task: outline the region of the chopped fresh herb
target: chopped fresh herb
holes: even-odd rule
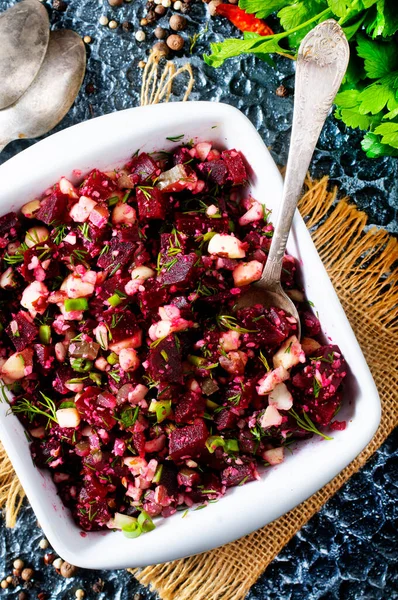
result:
[[[314,397],[317,398],[318,398],[321,388],[322,390],[322,385],[315,376],[313,379],[313,383]]]
[[[302,429],[324,438],[325,440],[329,440],[334,439],[319,431],[308,415],[304,410],[301,416],[292,408],[288,412],[296,421],[298,426]]]
[[[166,351],[162,349],[160,353],[163,358],[165,362],[168,362],[168,355]]]
[[[177,142],[181,141],[184,137],[184,134],[179,134],[181,135],[173,136],[166,137],[166,139],[173,142]]]
[[[216,318],[218,326],[225,329],[230,330],[236,331],[240,333],[247,333],[256,332],[256,330],[249,330],[241,327],[237,324],[237,320],[235,317],[228,315],[218,315]]]
[[[290,354],[291,353],[292,343],[294,342],[290,342],[290,343],[286,349],[285,349],[284,353]]]
[[[82,224],[84,225],[79,225],[78,228],[81,232],[83,236],[86,240],[90,242],[92,241],[89,234],[89,224],[87,223]]]
[[[268,362],[266,358],[262,352],[261,349],[259,355],[260,360],[266,369],[266,370],[268,373],[271,369]]]
[[[56,415],[56,406],[53,400],[48,397],[44,393],[40,392],[43,400],[37,400],[37,405],[25,398],[16,402],[15,404],[11,405],[11,412],[15,414],[22,414],[26,416],[31,423],[37,414],[47,418],[47,427],[51,421],[58,423]]]
[[[105,244],[101,251],[99,256],[101,256],[108,253],[110,248],[110,245],[109,244]]]

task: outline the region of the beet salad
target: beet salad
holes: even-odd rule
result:
[[[0,218],[0,300],[0,374],[5,386],[15,394],[10,408],[26,428],[35,465],[49,470],[65,505],[69,507],[78,526],[83,530],[120,529],[131,538],[153,529],[153,517],[165,516],[220,500],[229,487],[242,485],[259,478],[259,467],[281,463],[288,445],[316,434],[327,439],[332,429],[343,429],[346,423],[333,420],[342,402],[341,383],[346,374],[346,364],[337,345],[324,344],[319,322],[296,280],[296,259],[285,255],[282,276],[284,288],[297,305],[304,337],[298,341],[296,319],[279,309],[257,306],[236,310],[236,300],[245,288],[260,277],[273,234],[269,211],[250,195],[244,157],[234,149],[220,151],[207,142],[177,146],[173,152],[137,153],[123,168],[107,173],[94,169],[76,186],[63,177],[41,197],[25,204],[18,215],[12,212]]]

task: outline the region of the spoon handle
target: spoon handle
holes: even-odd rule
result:
[[[261,279],[269,287],[279,287],[282,267],[282,262],[295,211],[309,165],[321,131],[347,68],[349,57],[349,46],[343,30],[334,20],[327,20],[318,25],[306,35],[299,46],[295,80],[295,94],[292,130],[289,153],[282,197],[269,254]]]

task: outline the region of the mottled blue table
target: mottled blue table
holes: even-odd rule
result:
[[[398,436],[395,432],[365,467],[293,538],[250,591],[247,600],[391,600],[398,597],[398,578],[394,566],[397,545],[396,512]],[[54,11],[48,4],[53,28],[72,27],[82,36],[90,35],[94,41],[88,48],[87,74],[80,93],[72,109],[59,126],[58,130],[92,117],[138,105],[142,74],[137,63],[145,58],[155,40],[152,27],[147,29],[147,41],[137,43],[133,35],[144,12],[145,0],[138,0],[114,10],[103,0],[70,0],[65,12]],[[217,71],[204,66],[200,56],[208,49],[208,43],[237,33],[227,23],[213,20],[208,23],[208,30],[199,38],[192,55],[187,52],[176,60],[181,63],[189,58],[194,66],[196,82],[191,98],[225,102],[240,108],[258,129],[279,165],[286,161],[292,111],[293,63],[286,59],[278,59],[276,69],[253,58],[234,59]],[[384,227],[391,232],[397,232],[398,190],[398,160],[389,158],[368,160],[359,148],[361,136],[330,117],[319,141],[312,168],[314,176],[328,174],[338,184],[342,194],[347,194],[369,215],[369,223]],[[77,578],[66,580],[58,576],[52,568],[43,566],[43,551],[37,548],[42,535],[30,507],[25,505],[14,531],[6,531],[1,523],[0,554],[0,579],[11,570],[12,561],[19,556],[28,560],[37,570],[36,584],[27,592],[32,599],[43,590],[50,599],[73,598],[78,587],[86,589],[86,598],[104,600],[156,599],[156,595],[142,587],[125,571],[101,572],[80,571]],[[205,6],[199,1],[188,15],[189,27],[183,34],[186,38],[204,30],[208,19]],[[111,30],[98,24],[98,18],[103,14],[120,22],[127,20],[133,24],[133,31]],[[23,140],[9,145],[0,156],[1,163],[34,142]],[[278,97],[274,90],[283,83],[290,93],[287,98]],[[103,593],[97,594],[90,588],[100,578],[104,584]],[[17,598],[20,588],[0,592],[5,597]],[[0,11],[7,8],[15,2],[0,0]],[[182,83],[175,86],[173,99],[179,99]],[[166,17],[159,23],[166,26]]]

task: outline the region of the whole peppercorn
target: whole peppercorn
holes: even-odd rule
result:
[[[74,566],[65,561],[62,565],[60,569],[61,575],[65,578],[69,578],[74,577],[77,571],[77,567]]]
[[[53,1],[52,5],[53,9],[58,11],[63,12],[67,9],[67,5],[65,1],[64,3],[64,0],[53,0]]]
[[[13,576],[18,578],[19,577],[21,576],[21,570],[19,569],[13,569],[12,574],[13,572]]]
[[[25,582],[29,581],[33,578],[34,574],[34,570],[31,568],[25,568],[22,570],[21,577]]]
[[[155,37],[158,39],[163,39],[167,36],[167,32],[163,27],[157,26],[154,31]]]
[[[148,25],[148,20],[146,18],[142,18],[140,21],[140,26],[144,26]]]
[[[102,592],[104,588],[104,582],[102,579],[98,579],[92,586],[92,591],[97,594],[98,594]]]
[[[114,28],[115,30],[118,26],[118,25],[117,21],[113,20],[109,21],[108,27],[113,30]]]
[[[289,93],[286,87],[282,84],[277,88],[275,92],[277,96],[282,97],[287,97]]]
[[[184,45],[184,40],[180,35],[176,34],[173,34],[168,37],[166,41],[167,45],[170,49],[174,51],[181,51]]]
[[[138,67],[142,69],[145,68],[146,64],[147,64],[146,62],[141,60],[140,62],[139,60]]]
[[[135,34],[135,38],[138,42],[142,42],[146,39],[146,35],[144,31],[142,30],[137,30]]]
[[[85,44],[89,44],[93,41],[92,40],[91,36],[87,35],[85,36],[84,36],[83,40]]]
[[[187,22],[186,18],[181,15],[175,14],[173,15],[172,15],[169,21],[170,28],[175,31],[181,31],[185,30],[187,26]]]
[[[132,23],[128,22],[130,21],[125,21],[122,23],[122,27],[123,31],[127,32],[132,31],[133,27]]]
[[[13,565],[14,569],[21,570],[23,569],[25,563],[24,562],[22,559],[18,558],[19,559],[14,560]]]
[[[79,589],[75,591],[75,596],[77,600],[81,600],[85,597],[85,593],[84,590],[80,589]]]
[[[11,575],[6,577],[6,582],[10,584],[11,583],[13,582],[13,578]]]
[[[22,591],[21,591],[18,596],[18,600],[28,600],[28,594],[26,592]]]
[[[107,26],[109,22],[109,19],[105,16],[107,15],[102,15],[101,17],[100,15],[99,21],[100,25],[105,26]]]
[[[157,5],[154,11],[158,17],[158,18],[162,16],[166,13],[167,9],[165,7],[161,5]]]
[[[61,568],[64,561],[63,562],[62,558],[59,557],[55,559],[52,564],[53,564],[54,568],[58,570]]]
[[[152,52],[160,56],[168,56],[169,52],[169,48],[165,42],[157,42],[153,47]]]
[[[8,588],[8,584],[6,580],[2,580],[0,584],[0,586],[2,589],[6,589]]]
[[[53,564],[54,560],[56,559],[56,555],[53,553],[45,553],[44,557],[43,558],[45,565],[49,565]]]
[[[157,16],[154,10],[149,10],[146,15],[146,17],[145,17],[149,25],[155,22]]]
[[[112,7],[118,7],[122,5],[123,4],[123,0],[108,0],[108,4]]]

